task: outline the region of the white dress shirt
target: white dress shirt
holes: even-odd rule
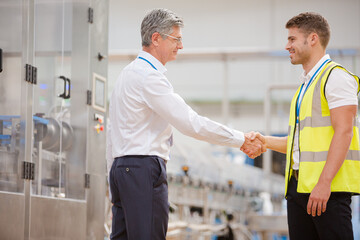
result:
[[[156,155],[166,160],[170,160],[169,155],[173,141],[171,124],[183,134],[214,144],[240,148],[244,141],[244,133],[231,129],[223,125],[201,116],[191,109],[179,95],[175,93],[171,84],[164,74],[167,69],[154,57],[145,51],[141,51],[136,59],[124,68],[117,81],[110,100],[109,113],[110,123],[108,127],[107,144],[107,150],[108,170],[110,169],[114,158],[126,155]]]
[[[328,102],[329,109],[335,109],[333,108],[349,105],[358,105],[358,100],[357,96],[358,84],[354,77],[349,74],[343,70],[336,68],[330,73],[325,89],[325,96]],[[304,71],[300,77],[300,81],[304,86],[299,96],[300,100],[303,98],[306,88],[311,78],[324,61],[325,61],[331,58],[327,53],[319,61],[309,72],[306,76]],[[293,153],[293,169],[298,170],[299,168],[299,155],[298,138],[299,134],[298,127],[296,127],[294,140]],[[324,68],[326,64],[321,67]],[[322,70],[320,69],[318,73]]]

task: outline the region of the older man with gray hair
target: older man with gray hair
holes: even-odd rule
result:
[[[263,144],[264,140],[261,135],[257,134],[258,138],[250,140],[249,135],[230,128],[201,116],[191,109],[179,95],[175,93],[171,84],[164,74],[166,70],[164,65],[171,60],[175,60],[179,49],[183,48],[181,32],[183,25],[183,20],[174,13],[165,9],[154,9],[146,15],[141,24],[142,50],[134,61],[124,68],[117,81],[110,102],[109,114],[111,125],[108,129],[108,163],[109,177],[113,206],[113,218],[111,239],[148,240],[164,240],[166,235],[168,222],[168,191],[166,169],[166,162],[170,160],[169,153],[173,142],[172,125],[184,134],[214,144],[245,149],[252,158],[262,153],[266,148]]]

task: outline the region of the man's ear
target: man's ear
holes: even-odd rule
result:
[[[313,32],[314,33],[310,33],[308,39],[311,45],[313,46],[318,43],[319,43],[319,38],[318,34]]]
[[[157,32],[156,32],[152,34],[152,42],[154,46],[158,46],[159,44],[160,38],[162,38],[160,34]]]

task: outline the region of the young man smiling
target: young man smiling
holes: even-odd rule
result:
[[[334,239],[349,240],[353,239],[351,207],[351,195],[360,193],[360,154],[357,112],[359,85],[359,78],[348,71],[340,65],[332,61],[326,52],[326,48],[330,38],[330,28],[326,19],[319,14],[306,12],[293,17],[285,24],[288,31],[288,41],[286,48],[290,54],[291,64],[301,64],[305,72],[300,76],[301,84],[293,98],[290,109],[289,128],[289,136],[281,138],[265,136],[267,148],[287,154],[286,172],[285,176],[286,188],[285,194],[287,199],[289,233],[291,240],[309,240],[313,239],[330,240]]]

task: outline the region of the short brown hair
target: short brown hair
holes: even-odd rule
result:
[[[318,34],[320,41],[321,45],[325,48],[326,48],[329,42],[330,38],[330,27],[327,21],[324,17],[317,13],[309,12],[305,12],[293,17],[286,23],[286,27],[287,29],[295,27],[300,29],[301,30],[307,35],[308,35],[313,32],[317,34]]]

